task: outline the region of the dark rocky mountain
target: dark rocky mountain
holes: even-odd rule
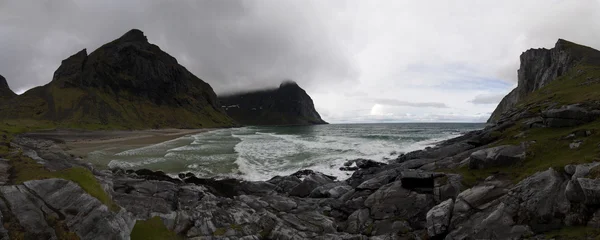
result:
[[[278,89],[271,89],[259,91],[235,94],[226,96],[220,96],[219,99],[227,114],[240,123],[246,125],[299,125],[326,124],[314,107],[313,101],[307,93],[294,82],[283,82]]]
[[[540,89],[566,73],[578,64],[592,63],[600,61],[600,52],[594,49],[576,44],[559,38],[553,49],[530,49],[520,55],[520,68],[518,71],[518,86],[506,96],[502,100],[487,122],[491,123],[496,122],[501,114],[514,106],[531,93]]]
[[[0,109],[6,117],[37,119],[55,121],[66,127],[132,128],[176,127],[185,128],[232,126],[234,122],[219,106],[217,97],[210,85],[198,78],[178,63],[176,59],[149,42],[142,31],[134,29],[115,40],[102,46],[88,55],[85,49],[65,59],[55,72],[52,81],[47,85],[32,89],[8,104],[0,105]]]
[[[6,100],[14,97],[17,96],[9,87],[5,78],[1,75],[0,76],[0,100]]]

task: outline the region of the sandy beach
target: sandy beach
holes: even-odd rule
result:
[[[131,149],[171,140],[184,136],[210,131],[215,129],[152,129],[150,130],[120,131],[93,131],[71,130],[54,130],[50,131],[26,133],[24,136],[54,140],[60,142],[63,148],[73,155],[85,158],[88,153],[98,150],[110,148],[117,146],[121,149]]]

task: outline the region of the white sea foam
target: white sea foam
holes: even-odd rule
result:
[[[202,133],[149,146],[121,152],[114,155],[96,153],[98,158],[109,158],[109,167],[138,168],[155,168],[159,170],[167,165],[173,173],[190,171],[201,177],[239,177],[248,180],[266,180],[278,175],[288,175],[302,169],[310,169],[345,179],[352,174],[338,169],[347,161],[358,158],[365,158],[383,162],[396,158],[399,154],[432,146],[441,141],[457,136],[468,129],[456,129],[425,125],[404,125],[392,126],[386,125],[342,126],[330,125],[316,127],[296,128],[249,127],[219,130]]]
[[[138,168],[142,167],[145,165],[162,162],[166,161],[166,159],[164,158],[148,158],[148,159],[141,161],[137,161],[135,162],[129,161],[113,160],[108,163],[108,167],[111,168],[121,168],[125,169]]]

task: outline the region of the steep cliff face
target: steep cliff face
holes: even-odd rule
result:
[[[9,87],[6,80],[3,76],[0,75],[0,100],[4,100],[12,98],[16,96],[16,95]]]
[[[245,125],[297,125],[326,124],[314,107],[313,101],[307,93],[294,82],[283,82],[278,89],[273,89],[253,92],[243,93],[226,96],[221,96],[219,99],[227,113],[230,116],[238,122]]]
[[[562,39],[559,39],[554,48],[550,49],[530,49],[520,55],[520,67],[518,71],[518,86],[506,96],[502,100],[496,109],[492,114],[488,122],[495,123],[499,118],[502,113],[508,110],[530,94],[549,84],[549,83],[565,74],[575,66],[583,61],[588,62],[596,62],[600,54],[594,49],[576,44]]]
[[[65,59],[55,72],[52,81],[47,85],[33,89],[22,95],[18,104],[0,106],[0,111],[5,111],[12,117],[41,119],[56,121],[67,126],[98,126],[102,128],[139,128],[172,127],[194,128],[201,127],[232,126],[233,122],[219,106],[216,95],[210,85],[195,76],[178,63],[176,59],[149,42],[142,31],[134,29],[115,40],[102,46],[88,55],[85,49]]]

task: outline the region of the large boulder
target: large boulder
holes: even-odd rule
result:
[[[492,195],[501,195],[503,191],[493,193],[494,188],[489,186],[480,188],[477,194],[471,189],[471,194],[461,193],[454,206],[452,221],[454,228],[448,235],[447,239],[520,239],[535,232],[544,232],[563,226],[563,218],[569,211],[570,205],[563,193],[566,186],[566,180],[563,175],[552,169],[534,174],[515,185],[507,194],[494,200]],[[476,194],[493,200],[482,201],[478,204],[475,200],[482,197],[475,198]],[[468,195],[472,195],[470,202],[461,203]],[[467,206],[473,201],[477,206]],[[473,208],[475,211],[466,211]]]
[[[314,173],[305,177],[303,181],[292,189],[289,194],[291,196],[305,197],[309,196],[314,189],[320,186],[333,182],[333,180],[329,177],[323,174],[319,173]]]
[[[499,182],[486,182],[468,189],[460,193],[456,198],[454,205],[452,221],[458,223],[469,217],[473,212],[482,211],[496,204],[495,200],[507,193],[508,191],[505,183]]]
[[[600,179],[577,178],[568,182],[565,192],[565,194],[569,201],[574,202],[578,202],[583,203],[587,205],[596,205],[600,204]]]
[[[399,216],[406,220],[413,225],[424,225],[426,212],[435,205],[434,199],[432,194],[424,194],[409,190],[404,188],[401,181],[395,181],[382,187],[372,194],[364,201],[364,205],[370,209],[370,214],[372,219],[379,220],[387,219]]]
[[[513,164],[525,158],[526,156],[525,148],[523,146],[505,145],[484,149],[477,151],[471,154],[469,158],[469,169],[482,169],[491,167],[504,166],[508,166]]]
[[[544,119],[544,124],[549,127],[566,127],[577,126],[589,122],[593,121],[600,116],[600,111],[596,110],[588,110],[577,105],[569,105],[556,109],[552,109],[541,112]]]
[[[426,215],[427,223],[427,230],[429,237],[434,238],[438,238],[446,234],[449,229],[450,222],[452,214],[452,211],[454,207],[454,199],[449,199],[437,205],[428,211]]]
[[[352,189],[352,187],[351,187],[344,182],[337,182],[333,183],[330,183],[316,188],[310,193],[309,197],[314,198],[337,198],[341,196]]]

